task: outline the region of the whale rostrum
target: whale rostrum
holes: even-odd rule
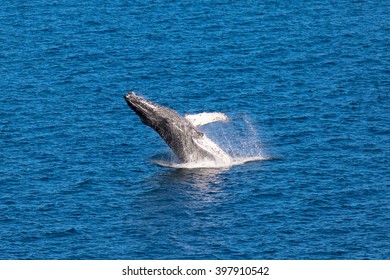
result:
[[[227,121],[228,117],[222,113],[205,113],[181,116],[175,111],[169,108],[159,105],[137,95],[132,91],[123,97],[129,106],[139,117],[144,124],[154,129],[166,143],[177,157],[183,163],[195,163],[205,161],[209,161],[213,162],[217,165],[229,166],[233,164],[233,159],[215,143],[211,140],[203,133],[197,130],[197,127],[210,123],[220,121]]]

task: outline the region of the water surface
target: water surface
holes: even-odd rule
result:
[[[389,5],[387,1],[239,1],[154,1],[148,4],[141,1],[49,1],[39,0],[14,2],[2,1],[0,12],[0,132],[0,241],[0,259],[390,259],[389,127],[390,57]],[[227,151],[264,154],[273,159],[248,163],[228,169],[184,169],[164,168],[153,163],[154,157],[170,152],[155,132],[142,124],[121,97],[131,90],[180,113],[223,112],[232,118],[232,122],[204,129]]]

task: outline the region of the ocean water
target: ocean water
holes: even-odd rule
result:
[[[102,1],[46,0],[14,1],[4,0],[0,5],[0,259],[390,259],[390,12],[389,1],[324,0],[292,1],[134,1],[118,0]],[[122,96],[131,90],[180,113],[223,112],[231,118],[230,122],[204,126],[204,131],[226,151],[237,156],[263,155],[266,159],[222,169],[190,169],[161,167],[153,160],[171,152],[153,130],[145,126],[126,104]]]

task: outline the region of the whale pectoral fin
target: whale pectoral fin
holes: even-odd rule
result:
[[[196,127],[205,125],[213,122],[224,121],[228,121],[228,117],[224,114],[219,112],[216,112],[212,113],[204,113],[188,115],[183,116],[192,124]]]

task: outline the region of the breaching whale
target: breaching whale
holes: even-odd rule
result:
[[[159,105],[137,95],[132,91],[123,97],[129,106],[139,117],[144,124],[154,129],[166,143],[177,157],[183,163],[191,163],[212,162],[214,166],[231,166],[233,162],[232,158],[215,143],[211,140],[203,133],[197,130],[197,127],[213,122],[222,121],[227,121],[228,119],[226,115],[222,113],[205,113],[181,116],[175,111],[169,108]]]

